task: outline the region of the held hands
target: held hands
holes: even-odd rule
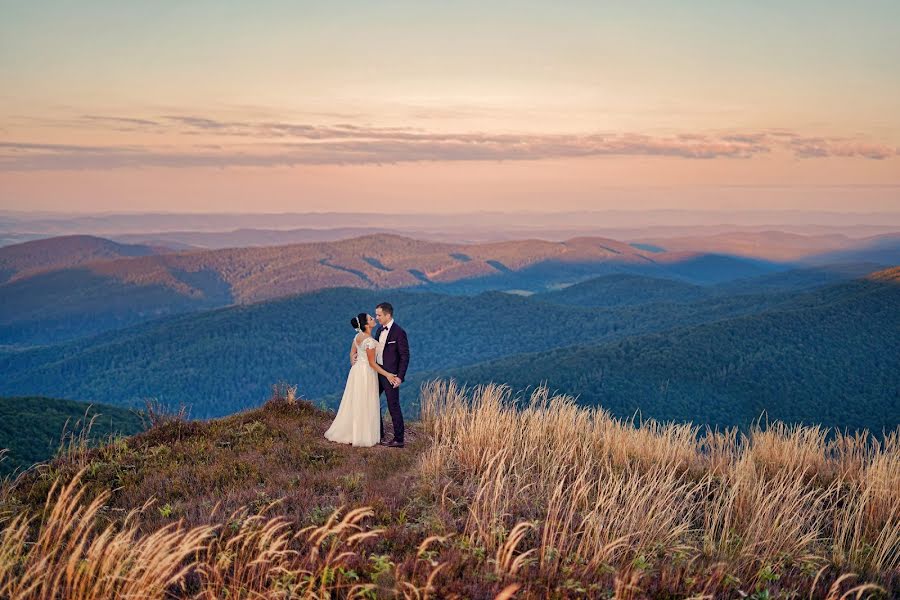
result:
[[[388,378],[388,380],[394,388],[395,388],[399,387],[402,382],[402,378],[401,380],[398,376],[392,374]]]

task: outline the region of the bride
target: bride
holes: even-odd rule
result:
[[[351,324],[357,332],[351,348],[351,367],[338,411],[333,422],[323,436],[330,441],[351,444],[355,446],[374,446],[380,442],[380,405],[378,373],[392,379],[395,375],[386,371],[376,362],[376,351],[378,344],[371,334],[376,322],[373,317],[364,312],[351,319]]]

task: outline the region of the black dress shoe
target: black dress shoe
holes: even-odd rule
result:
[[[395,448],[403,448],[405,444],[401,441],[393,440],[391,441],[384,444],[384,445],[388,447]]]

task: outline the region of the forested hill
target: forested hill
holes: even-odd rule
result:
[[[225,415],[259,404],[277,381],[296,384],[302,396],[336,405],[346,377],[351,331],[347,317],[387,299],[396,304],[398,321],[409,331],[413,354],[403,400],[414,415],[417,384],[429,377],[454,376],[471,383],[495,380],[523,388],[546,379],[555,389],[578,395],[583,403],[600,404],[625,417],[639,409],[647,416],[720,424],[747,423],[765,410],[777,418],[876,429],[897,424],[900,291],[894,269],[855,281],[798,292],[724,295],[688,300],[695,287],[676,283],[688,296],[672,295],[672,300],[601,306],[550,303],[544,295],[525,297],[497,292],[468,296],[406,291],[381,292],[344,288],[163,319],[94,337],[38,349],[0,351],[0,395],[38,395],[140,407],[149,396],[171,406],[187,403],[194,419]],[[639,296],[655,284],[647,278],[614,279],[618,290]],[[658,280],[660,288],[672,291],[672,281]]]
[[[769,418],[844,428],[892,429],[900,425],[900,269],[895,268],[866,278],[797,295],[791,302],[768,311],[609,342],[598,338],[592,343],[509,357],[465,368],[445,370],[440,373],[471,385],[491,381],[510,384],[515,390],[535,384],[536,376],[553,389],[575,395],[583,404],[604,406],[620,417],[639,413],[645,417],[726,425],[746,425],[766,412]]]
[[[76,434],[86,433],[85,439],[94,442],[107,441],[110,435],[131,435],[141,430],[143,426],[140,416],[131,410],[105,405],[92,405],[76,401],[39,397],[2,397],[0,401],[0,449],[5,449],[9,452],[0,463],[0,477],[53,457],[63,438],[64,430]],[[86,423],[92,423],[88,432],[84,428]]]
[[[374,313],[374,305],[388,297],[397,309],[397,320],[409,331],[413,345],[411,373],[452,368],[525,352],[533,352],[580,343],[589,337],[608,340],[757,311],[786,302],[789,296],[775,295],[717,298],[692,304],[674,303],[600,308],[554,305],[497,291],[466,298],[432,293],[394,292],[387,294],[365,290],[342,288],[251,305],[224,308],[193,315],[172,317],[87,339],[34,350],[0,352],[0,371],[10,374],[0,381],[0,395],[37,394],[126,405],[141,405],[144,397],[155,397],[168,404],[190,403],[196,419],[224,415],[258,404],[267,396],[273,383],[282,380],[298,384],[303,396],[317,399],[341,390],[347,373],[347,354],[353,333],[348,318],[363,309]]]

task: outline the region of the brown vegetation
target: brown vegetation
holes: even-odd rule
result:
[[[391,288],[419,285],[423,276],[438,283],[498,274],[498,267],[518,270],[543,261],[646,263],[641,252],[625,243],[602,238],[579,238],[563,242],[531,240],[478,244],[452,244],[422,241],[395,235],[371,235],[341,241],[294,244],[281,246],[201,250],[114,260],[102,260],[86,265],[94,274],[135,285],[162,285],[188,297],[201,297],[206,293],[202,285],[183,274],[208,273],[228,285],[235,302],[247,303],[334,287]],[[52,244],[52,239],[41,243]]]
[[[120,258],[149,255],[169,251],[165,249],[142,245],[120,244],[107,239],[85,235],[71,235],[25,242],[0,248],[0,282],[18,279],[50,270],[69,268],[94,262],[112,260]]]
[[[478,598],[800,598],[891,597],[900,581],[900,444],[896,431],[880,442],[866,435],[851,436],[776,424],[749,433],[699,431],[695,426],[614,420],[601,409],[582,409],[568,397],[551,397],[541,388],[528,399],[512,399],[507,388],[490,386],[467,392],[447,382],[433,382],[423,391],[422,422],[413,424],[406,449],[352,448],[329,443],[321,436],[331,417],[280,386],[265,407],[216,421],[193,422],[157,415],[149,432],[89,450],[70,443],[58,458],[0,486],[0,598],[323,598],[327,597]]]

